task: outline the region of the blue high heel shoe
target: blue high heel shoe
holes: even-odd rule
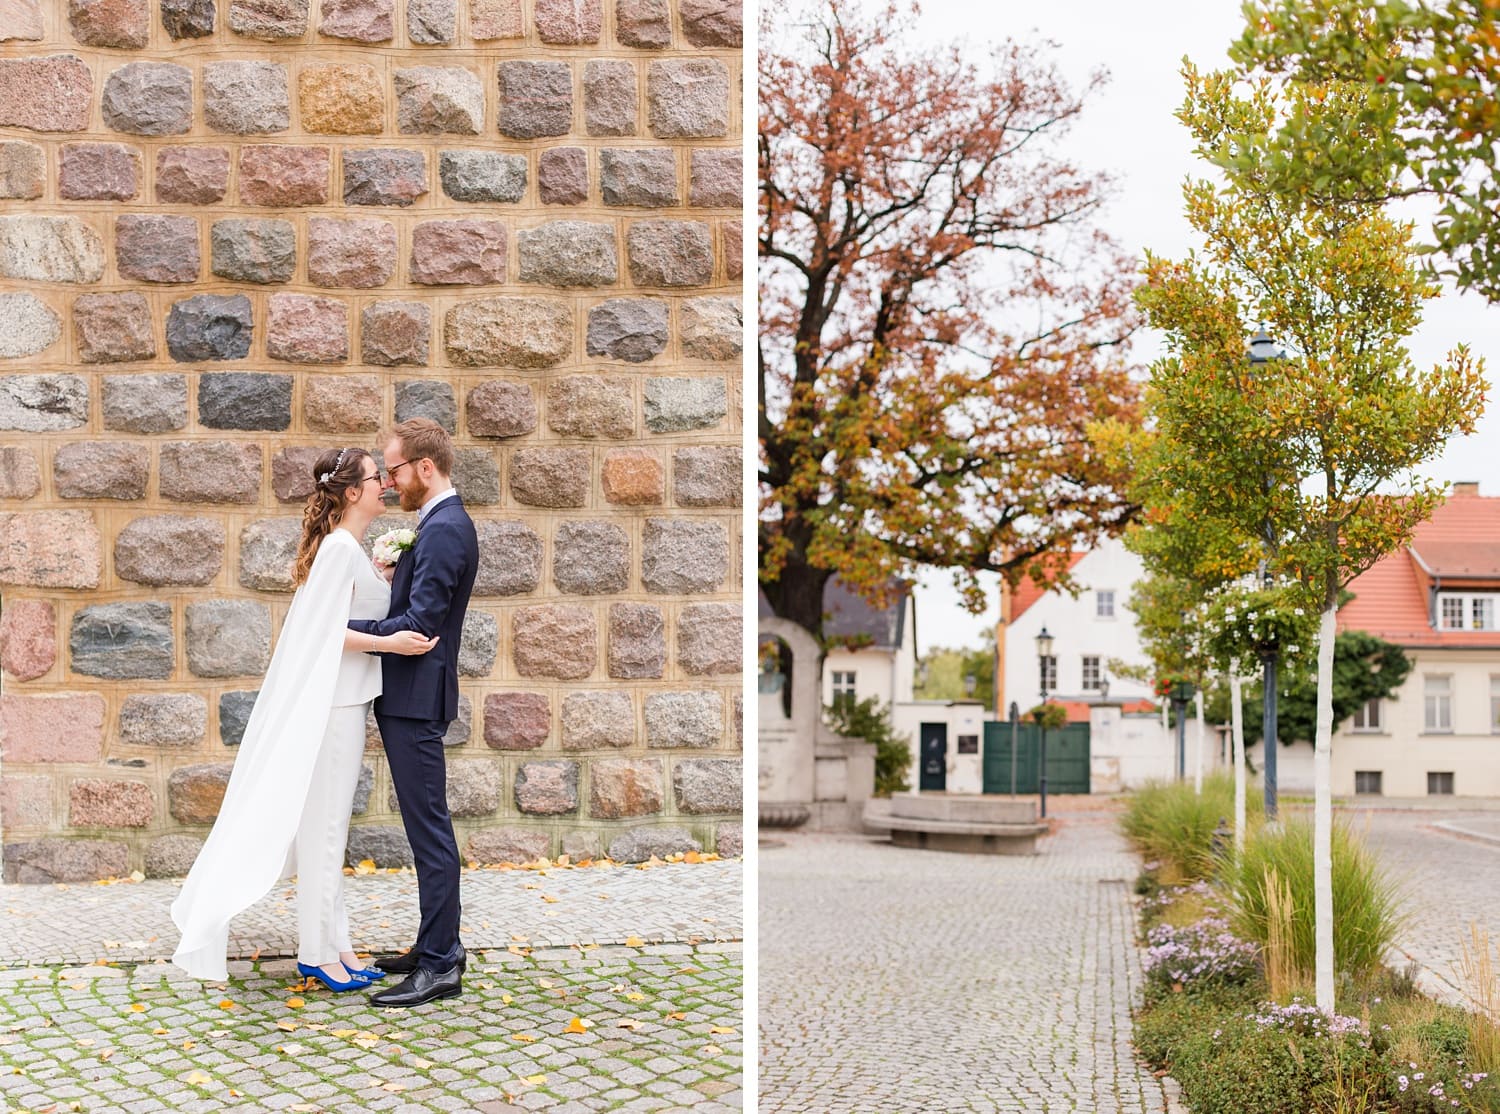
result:
[[[346,964],[346,968],[352,976],[371,982],[379,981],[385,978],[387,973],[378,967],[373,966],[359,969],[351,968]]]
[[[353,978],[346,982],[340,982],[331,978],[318,967],[297,962],[297,972],[305,978],[316,979],[335,992],[344,992],[366,988],[370,985],[371,980],[359,977],[357,972],[350,972]]]

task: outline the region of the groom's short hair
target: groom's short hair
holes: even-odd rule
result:
[[[442,426],[428,418],[416,417],[402,422],[387,430],[381,435],[380,442],[383,446],[395,438],[401,441],[406,459],[414,461],[426,458],[431,460],[438,472],[449,477],[453,470],[454,452],[450,436]]]

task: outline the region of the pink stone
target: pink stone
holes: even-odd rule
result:
[[[534,23],[543,43],[558,45],[575,45],[599,42],[602,28],[602,0],[535,0]]]
[[[0,669],[21,681],[33,680],[46,674],[56,661],[56,614],[52,603],[40,600],[16,600],[8,602],[0,616]]]
[[[55,55],[45,58],[0,59],[0,126],[14,126],[42,132],[82,131],[88,129],[92,99],[93,83],[91,71],[83,61],[72,55]]]
[[[472,0],[470,21],[473,39],[481,41],[510,38],[520,38],[524,36],[521,0]]]
[[[397,250],[396,227],[388,221],[376,219],[339,220],[323,218],[310,218],[308,222],[308,240],[307,263],[309,281],[319,286],[330,287],[374,288],[385,284],[395,273]]]
[[[34,587],[95,588],[99,586],[102,568],[102,546],[100,534],[92,513],[85,511],[39,511],[0,514],[0,584]]]
[[[239,190],[241,201],[248,205],[275,207],[325,204],[329,197],[330,153],[328,148],[265,145],[245,147],[241,149]]]
[[[417,225],[413,233],[409,278],[411,282],[425,285],[452,284],[478,285],[504,282],[506,275],[506,234],[504,224],[498,221],[458,220],[454,221],[428,221]]]
[[[307,379],[304,395],[304,413],[307,429],[318,432],[371,433],[379,428],[383,401],[379,380],[373,375],[321,375]]]
[[[325,36],[370,43],[390,41],[393,36],[393,0],[322,0],[319,32]]]
[[[300,363],[340,363],[347,359],[349,352],[347,306],[339,300],[323,297],[279,292],[269,298],[267,353],[271,358]]]
[[[143,782],[100,779],[76,779],[69,786],[69,825],[73,827],[144,827],[149,825],[155,809],[150,786]]]
[[[150,15],[146,0],[70,0],[68,8],[70,25],[74,37],[79,43],[89,46],[128,49],[141,49],[147,45],[150,26]]]
[[[166,147],[159,150],[157,158],[155,184],[157,202],[201,205],[221,201],[227,192],[230,164],[228,149],[213,147]]]
[[[42,39],[45,32],[39,0],[0,0],[0,42],[11,41],[36,41]]]
[[[52,822],[52,779],[48,776],[8,775],[0,779],[0,827],[10,831],[20,828],[46,829]]]
[[[550,735],[552,723],[549,699],[545,694],[524,692],[489,693],[485,698],[483,712],[484,724],[483,733],[486,744],[493,749],[506,750],[525,750],[540,747]]]
[[[102,757],[106,705],[104,698],[96,693],[71,693],[26,695],[0,694],[0,745],[8,762],[95,762]]]
[[[137,149],[122,144],[106,143],[68,143],[61,146],[59,161],[59,197],[68,200],[130,200],[139,196],[141,179],[141,158]]]

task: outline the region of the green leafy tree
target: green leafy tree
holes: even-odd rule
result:
[[[921,657],[918,667],[918,681],[914,688],[914,698],[928,700],[977,700],[988,708],[994,708],[994,685],[995,653],[993,635],[986,631],[988,646],[972,649],[934,647]],[[967,691],[967,677],[974,677],[973,693]]]
[[[837,733],[876,744],[874,796],[887,797],[911,788],[905,777],[910,771],[912,757],[910,739],[904,735],[897,734],[892,723],[890,704],[882,705],[875,696],[859,702],[839,701],[825,708],[825,720]]]

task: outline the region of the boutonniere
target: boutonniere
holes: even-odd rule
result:
[[[376,539],[372,547],[372,555],[375,562],[385,567],[394,567],[399,561],[402,555],[413,547],[417,535],[415,531],[405,528],[398,528],[386,532]]]

